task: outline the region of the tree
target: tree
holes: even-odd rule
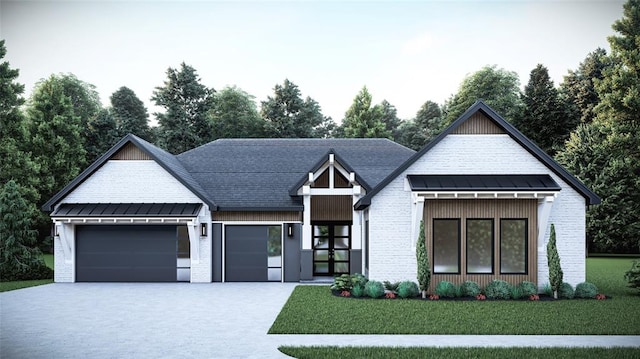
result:
[[[588,54],[584,61],[581,63],[576,71],[569,71],[560,87],[560,94],[571,114],[571,121],[576,127],[578,123],[588,123],[592,122],[595,116],[594,108],[600,102],[599,97],[594,84],[602,79],[604,69],[611,65],[605,49],[599,48]]]
[[[560,259],[557,251],[556,240],[556,235],[555,231],[554,224],[551,224],[551,229],[549,242],[547,244],[547,258],[549,273],[549,280],[551,288],[553,291],[554,298],[557,299],[558,297],[558,291],[563,282],[563,272],[561,268]]]
[[[97,159],[112,147],[123,136],[118,130],[117,125],[111,110],[107,109],[102,109],[93,119],[89,121],[87,139],[85,148],[87,152],[87,158],[91,163]]]
[[[579,126],[572,134],[564,150],[556,156],[562,164],[602,198],[602,204],[590,207],[587,213],[587,232],[592,251],[640,253],[640,239],[637,235],[640,231],[640,149],[640,128],[637,116],[640,111],[640,55],[635,44],[640,43],[640,0],[631,0],[624,5],[624,17],[614,23],[613,28],[622,35],[609,37],[611,48],[611,65],[603,70],[603,79],[595,84],[600,101],[594,110],[596,115],[593,122]]]
[[[432,101],[426,101],[421,107],[416,114],[415,118],[409,121],[403,121],[400,125],[398,132],[397,142],[405,146],[415,150],[419,150],[444,130],[445,126],[440,106],[436,103]]]
[[[302,138],[325,137],[329,135],[328,131],[331,129],[332,118],[323,116],[319,105],[316,101],[309,97],[303,100],[299,89],[297,85],[285,78],[283,85],[276,84],[274,88],[274,97],[269,96],[266,101],[261,102],[261,115],[266,120],[265,132],[268,137],[277,138]]]
[[[514,120],[515,126],[526,136],[538,145],[543,150],[552,155],[562,146],[575,126],[570,120],[569,114],[559,96],[558,92],[553,83],[545,66],[539,64],[530,72],[530,79],[524,90],[522,97],[524,105],[524,110]]]
[[[508,121],[512,121],[521,112],[523,107],[519,88],[520,84],[518,76],[515,72],[507,71],[503,69],[498,69],[494,66],[486,66],[473,74],[466,77],[461,84],[457,94],[453,95],[445,104],[446,124],[447,125],[454,121],[478,100],[482,100]]]
[[[226,87],[214,95],[215,100],[210,115],[213,127],[214,138],[252,138],[263,137],[264,133],[265,121],[260,117],[253,97],[244,91],[234,86],[235,87]]]
[[[40,255],[41,253],[36,246],[36,231],[32,229],[32,223],[29,213],[29,207],[27,203],[22,197],[15,181],[11,180],[2,186],[0,193],[0,281],[26,280],[52,278],[52,271],[44,263]]]
[[[10,180],[15,180],[22,195],[30,206],[29,214],[34,215],[39,212],[35,204],[39,199],[38,189],[39,185],[38,166],[32,159],[31,153],[26,150],[26,145],[29,141],[25,126],[25,118],[19,107],[25,102],[22,96],[24,86],[14,81],[18,78],[19,73],[18,69],[11,69],[8,62],[1,62],[0,67],[0,159],[0,184],[6,183]],[[6,55],[6,49],[4,45],[4,40],[0,40],[0,60]]]
[[[208,142],[214,139],[212,125],[208,115],[213,106],[214,89],[210,89],[200,83],[200,79],[193,67],[182,63],[179,70],[168,68],[167,73],[167,79],[162,87],[156,87],[153,93],[152,101],[157,105],[165,108],[165,112],[155,114],[159,124],[157,132],[159,145],[174,154],[183,152]]]
[[[32,94],[27,107],[28,121],[28,131],[31,138],[30,146],[34,160],[40,168],[40,176],[39,191],[42,200],[48,200],[52,195],[77,176],[86,163],[86,153],[82,134],[83,126],[81,117],[75,114],[72,99],[65,94],[65,89],[68,85],[67,77],[60,77],[53,75],[47,79],[40,81],[36,86]]]
[[[152,141],[150,129],[148,122],[148,113],[143,103],[136,95],[133,90],[123,86],[113,93],[110,98],[112,108],[111,113],[116,125],[118,137],[122,137],[130,133],[142,138],[148,141]],[[103,112],[103,123],[105,118]]]
[[[426,293],[429,287],[431,279],[431,273],[429,260],[426,245],[425,230],[424,225],[424,221],[421,220],[420,225],[420,231],[416,248],[418,281],[420,288],[422,292],[422,298],[426,298]]]
[[[372,106],[372,97],[365,85],[354,99],[352,104],[345,114],[342,125],[345,137],[350,138],[391,138],[391,132],[386,129],[386,125],[383,121],[384,113],[381,105]]]
[[[395,140],[400,134],[399,132],[399,128],[402,121],[397,117],[397,109],[391,104],[387,100],[383,100],[380,105],[382,110],[382,119],[381,119],[385,126],[385,130],[391,134],[391,138]]]

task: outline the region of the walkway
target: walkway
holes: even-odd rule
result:
[[[200,284],[178,283],[86,283],[64,284],[60,283],[0,293],[0,358],[7,358],[240,358],[285,358],[276,348],[281,345],[435,346],[640,346],[640,336],[475,336],[409,335],[266,335],[268,330],[296,284],[254,283],[216,283]]]

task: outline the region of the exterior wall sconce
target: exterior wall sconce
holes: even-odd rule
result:
[[[200,235],[204,237],[207,236],[207,224],[205,223],[201,223],[200,226]]]
[[[288,237],[293,237],[293,225],[292,223],[288,223],[287,226],[287,233]]]

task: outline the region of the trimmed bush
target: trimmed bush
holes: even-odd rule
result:
[[[465,281],[460,287],[461,292],[461,296],[470,297],[476,297],[479,293],[480,295],[481,291],[480,287],[477,282],[471,281]]]
[[[369,280],[363,275],[359,273],[356,273],[351,276],[351,281],[353,286],[359,285],[363,287],[364,289],[364,287]]]
[[[484,291],[487,298],[492,299],[510,299],[511,295],[511,285],[505,281],[501,280],[494,280],[486,286]]]
[[[415,282],[409,281],[404,281],[399,284],[397,294],[402,298],[411,298],[416,297],[419,293],[420,292],[418,286]]]
[[[385,281],[383,282],[385,289],[386,289],[392,292],[397,292],[398,287],[400,283],[401,282],[393,282]]]
[[[441,297],[449,298],[453,298],[456,297],[457,292],[456,287],[454,284],[448,281],[440,281],[437,285],[435,289],[435,293]]]
[[[583,282],[576,285],[574,296],[577,298],[594,298],[598,294],[598,290],[594,283],[587,282]]]
[[[523,297],[524,296],[529,297],[529,296],[538,294],[537,286],[532,282],[528,281],[523,281],[518,285],[521,291]]]
[[[553,296],[553,291],[549,283],[545,283],[543,287],[542,292],[548,296]]]
[[[521,298],[524,297],[522,289],[519,287],[521,286],[513,285],[511,286],[510,287],[510,294],[511,298],[516,300]]]
[[[333,283],[330,288],[333,290],[340,291],[349,291],[352,289],[353,285],[352,286],[351,276],[347,274],[342,274],[342,275],[335,277]]]
[[[573,299],[575,294],[574,289],[569,283],[563,282],[560,286],[558,293],[559,297],[559,298],[568,299]]]
[[[359,298],[365,295],[365,290],[363,285],[357,284],[358,285],[354,285],[350,292],[353,297]]]
[[[365,286],[364,288],[365,292],[366,295],[372,298],[379,298],[383,296],[385,292],[385,290],[384,286],[381,282],[377,281],[368,281]]]
[[[626,271],[624,276],[625,280],[629,283],[628,287],[639,289],[640,291],[640,260],[634,260],[630,269],[631,270]]]

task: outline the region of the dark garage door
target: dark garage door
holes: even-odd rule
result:
[[[268,226],[226,226],[225,235],[226,233],[225,250],[226,254],[225,259],[225,281],[233,282],[236,281],[248,281],[253,282],[268,281],[268,259],[267,252]]]
[[[76,281],[83,282],[143,282],[176,281],[176,242],[177,230],[175,226],[139,225],[97,226],[77,226],[76,231]]]

